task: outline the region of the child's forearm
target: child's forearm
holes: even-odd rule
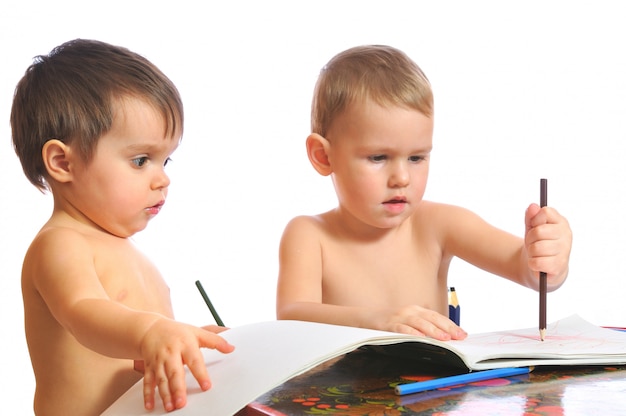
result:
[[[277,307],[277,318],[283,320],[298,320],[320,322],[338,325],[357,327],[376,328],[375,318],[376,312],[368,308],[333,305],[314,302],[295,302]]]
[[[145,334],[154,323],[161,319],[169,319],[164,316],[156,313],[136,311],[128,308],[118,303],[105,299],[85,299],[76,303],[68,313],[68,329],[81,344],[90,349],[104,355],[117,358],[141,359],[141,342]]]
[[[309,302],[296,302],[288,305],[278,310],[278,318],[322,322],[331,324],[365,328],[424,336],[442,340],[459,339],[464,339],[468,335],[447,317],[435,311],[415,305],[408,305],[392,309],[385,309],[365,307],[341,306]]]

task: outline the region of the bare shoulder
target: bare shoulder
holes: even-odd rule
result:
[[[442,211],[446,213],[463,212],[472,212],[467,209],[459,206],[445,203],[431,201],[427,200],[423,200],[420,204],[418,210],[427,212],[431,214]]]
[[[328,231],[328,213],[324,214],[316,215],[303,215],[295,217],[289,221],[286,227],[285,226],[284,236],[296,235],[300,235],[312,237],[316,235],[320,235]]]
[[[84,234],[73,228],[69,227],[51,225],[45,225],[38,233],[33,240],[32,245],[36,246],[40,244],[44,245],[54,243],[61,241],[66,241],[71,244],[80,244],[85,242],[87,238]]]
[[[334,211],[330,211],[321,214],[315,215],[302,215],[294,217],[289,223],[293,223],[297,224],[301,226],[307,226],[320,228],[320,229],[327,226],[330,218],[334,215]]]
[[[33,261],[40,262],[45,259],[50,260],[59,259],[59,256],[63,253],[62,259],[69,255],[81,253],[89,250],[88,240],[86,236],[76,230],[66,227],[46,226],[40,230],[31,243],[25,257],[25,262]]]
[[[22,272],[22,284],[29,282],[38,286],[37,282],[41,282],[62,274],[69,269],[81,264],[93,264],[92,246],[84,235],[72,228],[51,226],[44,226],[35,237],[31,243],[24,257]]]
[[[455,205],[426,201],[422,201],[413,218],[415,229],[423,235],[426,235],[432,240],[438,241],[440,246],[446,250],[451,250],[455,255],[459,246],[467,246],[474,239],[481,235],[486,235],[493,232],[494,228],[469,209]]]
[[[469,220],[480,218],[475,213],[465,208],[454,205],[423,200],[420,204],[414,216],[414,220],[421,224],[425,225],[429,224],[436,227],[456,227],[467,222]]]
[[[281,239],[279,253],[284,268],[286,263],[296,258],[301,259],[305,257],[312,258],[317,258],[321,252],[322,248],[328,240],[329,233],[332,233],[332,228],[328,223],[327,214],[308,216],[304,215],[295,217],[289,221],[284,230]]]

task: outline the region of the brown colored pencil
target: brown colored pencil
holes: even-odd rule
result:
[[[546,327],[547,303],[547,276],[545,272],[540,272],[540,283],[539,292],[540,296],[539,307],[539,326],[540,338],[542,342],[545,338]],[[547,206],[547,179],[540,179],[540,207],[544,207]]]

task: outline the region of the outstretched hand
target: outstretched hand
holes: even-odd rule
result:
[[[467,333],[447,317],[435,311],[415,305],[409,305],[385,314],[379,313],[382,318],[380,326],[383,330],[413,335],[424,336],[443,341],[454,340],[460,340],[466,338]]]
[[[205,329],[164,318],[153,323],[146,333],[141,343],[141,353],[143,357],[143,366],[144,378],[143,385],[144,405],[146,409],[150,410],[154,408],[155,398],[155,388],[157,388],[165,410],[170,411],[184,407],[186,402],[185,364],[203,391],[209,390],[211,384],[200,348],[212,348],[224,353],[231,353],[235,348],[215,332],[226,329],[211,326]],[[134,367],[139,370],[137,360]]]

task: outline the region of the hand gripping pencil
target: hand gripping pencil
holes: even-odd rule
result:
[[[546,327],[547,291],[547,274],[544,272],[540,272],[540,281],[539,292],[540,296],[539,305],[539,326],[540,338],[543,342],[545,338]],[[547,206],[547,179],[540,179],[540,207],[544,207]]]

